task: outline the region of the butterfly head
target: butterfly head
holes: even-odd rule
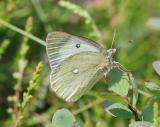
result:
[[[112,49],[108,49],[106,52],[106,57],[110,59],[111,57],[112,59],[112,55],[116,52],[116,49],[114,48]]]

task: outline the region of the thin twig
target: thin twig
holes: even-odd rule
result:
[[[44,46],[47,45],[44,43],[46,42],[33,35],[27,32],[26,32],[23,30],[5,21],[1,19],[0,20],[0,24],[1,24],[10,29],[23,35],[31,39],[32,40],[33,40],[38,43]]]
[[[48,20],[45,12],[44,11],[42,6],[41,5],[40,1],[38,0],[31,0],[32,4],[34,7],[40,20],[44,25],[45,27],[45,31],[47,32],[51,32],[52,31],[52,27],[48,22]]]
[[[140,89],[138,89],[138,93],[144,96],[149,97],[151,97],[154,96],[150,94],[145,92],[146,91],[144,91]]]
[[[128,98],[129,97],[124,98],[128,101],[128,107],[132,112],[134,116],[136,121],[140,121],[140,119],[137,112],[137,109],[133,106]]]
[[[129,102],[128,107],[132,112],[134,116],[136,121],[140,121],[137,111]]]
[[[77,110],[72,113],[75,115],[76,115],[86,110],[88,110],[88,109],[93,107],[93,106],[103,102],[105,99],[101,99],[101,98],[97,100],[88,104]]]

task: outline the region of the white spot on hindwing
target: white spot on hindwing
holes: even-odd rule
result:
[[[74,69],[73,72],[75,74],[76,74],[80,71],[78,69]]]

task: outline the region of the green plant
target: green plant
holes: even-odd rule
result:
[[[0,61],[1,59],[3,54],[4,54],[10,43],[10,41],[6,39],[7,40],[4,40],[0,46]]]
[[[156,68],[152,68],[152,62],[160,59],[159,29],[151,29],[147,23],[156,16],[159,17],[160,0],[125,1],[109,0],[82,1],[74,0],[75,1],[39,0],[24,1],[16,0],[5,0],[0,2],[0,89],[0,125],[6,127],[10,126],[47,127],[62,125],[66,123],[75,127],[83,126],[86,127],[129,127],[136,127],[143,126],[150,127],[152,126],[159,127],[160,122],[159,107],[160,96],[159,77],[155,72],[160,72]],[[100,81],[90,92],[75,103],[68,104],[57,97],[48,87],[49,81],[48,76],[50,72],[46,63],[44,65],[43,72],[41,63],[37,65],[37,68],[33,76],[30,76],[38,61],[46,61],[45,51],[45,39],[48,32],[60,30],[89,38],[96,41],[105,47],[109,47],[113,36],[113,29],[117,29],[115,44],[118,50],[114,57],[128,69],[132,70],[133,75],[113,70],[107,78],[107,82]],[[55,118],[54,116],[60,111],[60,115]],[[5,101],[8,96],[9,102]],[[24,23],[26,27],[24,31]],[[20,33],[21,35],[17,34],[16,32]],[[65,123],[61,122],[66,121]]]
[[[20,98],[20,88],[18,89],[16,89],[16,93],[15,96],[13,96],[9,97],[9,100],[14,102],[14,107],[9,109],[8,111],[11,113],[12,113],[13,123],[12,122],[13,127],[21,126],[20,125],[20,124],[25,115],[24,116],[24,111],[27,104],[28,102],[29,104],[29,102],[33,96],[32,95],[33,91],[37,88],[37,81],[39,77],[42,70],[43,64],[40,62],[37,66],[35,71],[32,77],[32,81],[31,79],[27,88],[27,91],[23,93],[23,97],[21,101]]]

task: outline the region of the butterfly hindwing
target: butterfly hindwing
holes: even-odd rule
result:
[[[100,64],[104,64],[106,60],[105,56],[103,54],[95,52],[82,52],[71,56],[65,60],[54,70],[52,70],[50,78],[51,86],[51,87],[59,97],[63,98],[64,100],[73,102],[80,98],[82,95],[92,88],[95,83],[101,78],[103,77],[103,73],[101,71],[98,67]]]
[[[46,40],[47,53],[49,58],[50,65],[53,71],[63,60],[64,60],[70,56],[75,54],[78,53],[87,51],[98,52],[99,52],[103,49],[100,46],[92,41],[85,38],[80,37],[72,35],[62,32],[51,32],[53,33],[49,33]]]

